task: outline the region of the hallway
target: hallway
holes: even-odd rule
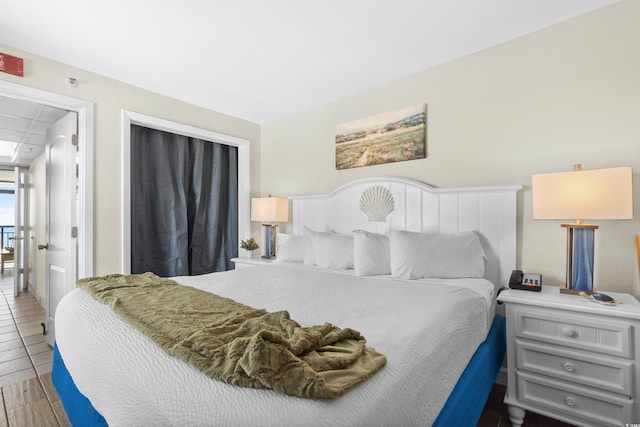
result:
[[[2,399],[2,407],[0,411],[0,427],[53,426],[71,426],[51,380],[51,371],[53,350],[46,344],[41,325],[45,315],[44,310],[31,294],[23,293],[15,297],[13,295],[13,268],[8,268],[0,277],[0,383]]]

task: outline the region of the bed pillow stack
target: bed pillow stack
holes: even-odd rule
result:
[[[484,276],[486,256],[478,235],[471,230],[455,234],[425,233],[405,231],[393,231],[386,234],[374,233],[362,230],[356,230],[349,235],[315,231],[305,227],[303,236],[294,236],[278,233],[278,261],[302,262],[306,265],[315,265],[324,269],[341,270],[353,269],[357,276],[390,275],[394,277],[405,279],[434,278],[480,278]]]
[[[279,232],[277,236],[278,242],[277,257],[276,261],[287,262],[301,262],[307,265],[314,265],[322,268],[336,270],[354,269],[353,252],[354,239],[352,235],[347,235],[337,234],[333,232],[321,232],[305,227],[303,236],[288,235]]]
[[[390,260],[392,276],[407,279],[415,279],[427,277],[440,278],[484,277],[484,270],[485,254],[481,243],[477,235],[471,231],[467,231],[456,234],[421,233],[405,231],[392,231],[390,235]]]

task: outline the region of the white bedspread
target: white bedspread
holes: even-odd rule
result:
[[[368,344],[387,356],[387,366],[373,377],[336,400],[322,401],[291,397],[273,391],[243,388],[212,380],[185,362],[167,355],[150,340],[121,320],[106,306],[94,300],[80,289],[76,289],[63,298],[56,311],[56,341],[61,355],[78,388],[112,426],[407,426],[431,424],[478,346],[485,338],[493,317],[495,294],[494,285],[482,279],[396,280],[386,277],[358,278],[348,273],[328,272],[311,267],[281,263],[201,276],[176,278],[179,282],[222,295],[256,308],[289,311],[292,318],[304,326],[326,322],[358,330],[366,337]]]

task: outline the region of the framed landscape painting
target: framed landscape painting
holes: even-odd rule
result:
[[[426,158],[426,104],[419,104],[384,113],[343,123],[336,126],[335,134],[336,156],[336,169],[340,170],[372,165]]]

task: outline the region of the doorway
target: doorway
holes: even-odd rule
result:
[[[15,176],[15,171],[10,167],[0,167],[0,275],[1,289],[9,293],[13,287],[14,261],[13,252],[15,248],[14,242],[15,218],[15,186],[14,182]],[[10,282],[12,286],[8,286]]]
[[[4,99],[18,100],[28,103],[34,103],[55,110],[60,110],[64,113],[73,112],[77,113],[78,139],[78,150],[79,158],[77,166],[78,184],[77,188],[78,214],[78,227],[77,231],[78,257],[77,277],[84,277],[93,275],[93,135],[93,103],[0,80],[0,103]],[[42,241],[32,241],[27,234],[24,239],[29,247],[30,254],[36,245],[46,243]],[[44,214],[44,208],[40,205],[37,212]],[[45,283],[36,283],[39,288],[44,287]],[[43,305],[45,301],[41,297],[39,302]],[[73,283],[70,288],[74,288]]]

